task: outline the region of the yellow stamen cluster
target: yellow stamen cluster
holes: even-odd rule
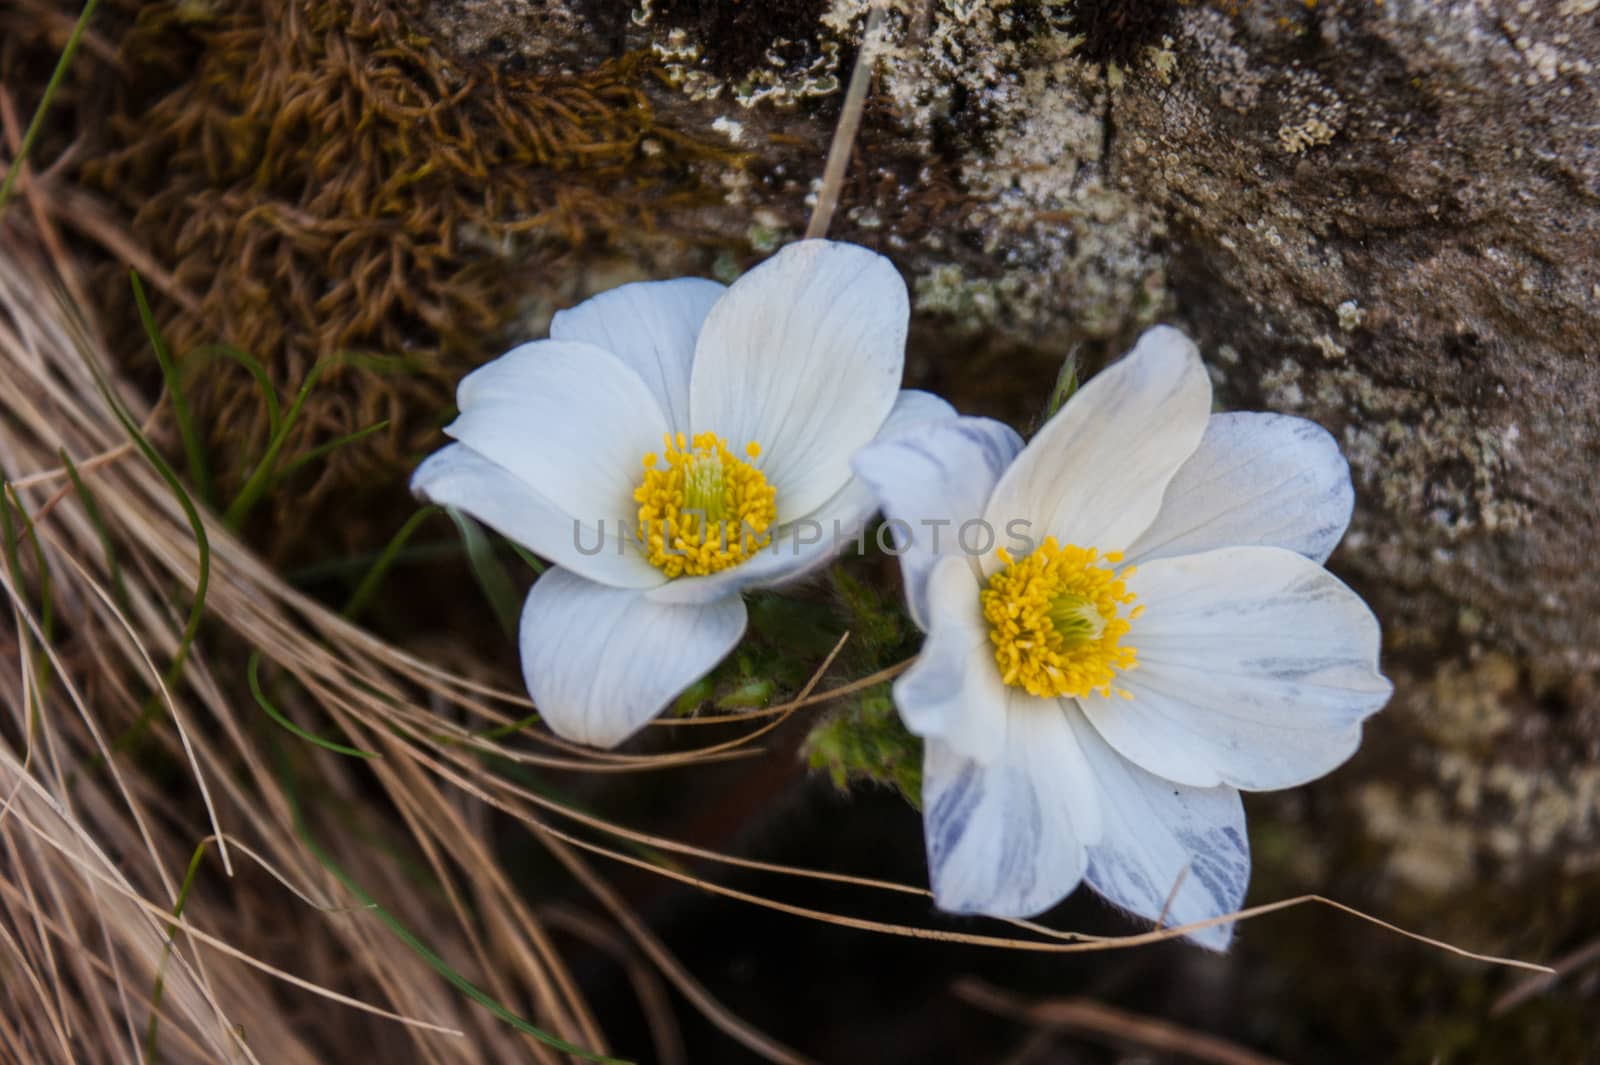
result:
[[[776,518],[775,493],[760,470],[733,454],[722,439],[707,431],[689,439],[682,433],[664,436],[664,456],[644,455],[644,477],[633,496],[638,505],[639,540],[646,548],[648,561],[670,577],[707,575],[735,566],[768,545]],[[750,441],[745,452],[751,459],[760,455],[760,445]]]
[[[1096,549],[1059,544],[1051,537],[1019,562],[1003,549],[998,553],[1006,566],[992,575],[980,597],[984,615],[990,625],[996,660],[1005,683],[1041,697],[1075,697],[1094,692],[1110,696],[1116,672],[1136,669],[1136,649],[1119,645],[1142,606],[1120,617],[1119,609],[1135,600],[1123,583],[1134,571],[1133,566],[1119,571],[1110,568],[1122,558],[1120,551],[1100,555]],[[1132,698],[1126,690],[1115,689],[1123,698]]]

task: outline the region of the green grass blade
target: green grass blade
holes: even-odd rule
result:
[[[213,497],[208,462],[186,400],[184,389],[170,352],[158,329],[152,310],[137,272],[130,271],[130,280],[142,322],[156,356],[173,409],[186,457],[190,475],[202,499],[209,502]]]
[[[322,444],[284,466],[274,477],[274,483],[283,480],[305,466],[321,459],[342,447],[358,441],[383,430],[391,423],[387,418],[374,424]]]
[[[175,654],[164,678],[169,690],[181,677],[183,668],[203,620],[205,603],[209,582],[211,561],[209,540],[199,511],[172,467],[144,435],[92,359],[87,359],[86,365],[115,417],[143,456],[149,461],[174,494],[195,537],[198,556],[195,593]],[[162,703],[158,692],[153,692],[135,722],[115,742],[114,749],[121,750],[138,738],[160,710]],[[101,759],[97,755],[90,765],[97,765]]]
[[[330,558],[290,570],[283,574],[285,580],[299,588],[324,582],[365,575],[382,555],[382,551],[369,551],[350,555]],[[433,542],[404,547],[394,555],[393,565],[424,563],[461,557],[464,549],[457,537],[445,541]]]
[[[27,128],[18,151],[0,188],[0,214],[4,211],[23,167],[42,129],[54,97],[64,79],[100,0],[87,0],[60,56]]]
[[[2,481],[0,485],[0,533],[3,537],[4,549],[10,572],[20,581],[20,539],[13,518],[11,504],[13,490],[9,481]]]
[[[6,563],[13,582],[16,595],[22,596],[20,550],[21,537],[12,517],[12,499],[17,498],[16,506],[25,523],[27,518],[19,499],[9,481],[0,481],[0,534],[3,538]],[[42,711],[43,689],[49,680],[50,659],[42,645],[35,657],[35,670],[40,674],[40,684],[30,690],[30,705],[28,709],[28,741],[30,746],[37,731]],[[46,639],[50,638],[50,624],[53,618],[48,594],[44,606],[45,616],[41,618],[41,629]],[[20,653],[26,654],[29,646],[29,634],[26,627],[21,627],[16,634]]]
[[[4,487],[4,513],[5,533],[8,555],[14,572],[19,572],[17,548],[22,538],[12,526],[10,510],[14,507],[22,526],[22,532],[31,545],[38,576],[41,602],[40,627],[45,639],[49,641],[54,637],[54,609],[51,572],[32,522],[20,497],[13,486],[8,483]]]
[[[1048,398],[1043,415],[1043,421],[1048,422],[1076,392],[1080,385],[1077,353],[1074,351],[1065,358],[1057,376],[1056,381]]]
[[[406,543],[423,521],[440,509],[429,503],[413,514],[391,539],[346,603],[341,613],[345,618],[353,620],[358,616],[378,587]]]
[[[537,711],[519,720],[473,734],[476,739],[492,741],[514,735],[539,722],[542,717]]]
[[[377,753],[357,748],[325,739],[307,731],[288,718],[268,700],[261,687],[259,679],[259,667],[262,654],[258,650],[252,652],[247,664],[247,678],[252,694],[260,706],[275,722],[294,735],[315,745],[338,754],[366,759],[372,759],[382,757]]]
[[[185,362],[186,367],[194,367],[190,375],[211,360],[219,357],[230,359],[244,368],[254,378],[268,412],[268,436],[269,440],[277,435],[281,421],[281,408],[275,387],[264,365],[248,353],[231,345],[221,344],[207,344],[186,353]]]
[[[46,645],[54,640],[55,618],[51,572],[37,535],[37,531],[14,487],[8,481],[0,494],[0,516],[3,520],[7,559],[16,580],[20,580],[20,544],[22,536],[13,525],[11,511],[13,506],[22,525],[22,530],[31,545],[39,582],[40,608],[40,630]],[[35,659],[35,670],[39,677],[39,690],[34,696],[40,703],[52,676],[50,658],[42,646]]]
[[[164,979],[165,969],[173,948],[177,928],[175,924],[168,929],[151,997],[151,1010],[146,1032],[144,1059],[146,1065],[156,1065],[158,1060],[157,1037],[160,1018],[160,1007],[164,992]],[[191,889],[210,841],[205,839],[194,851],[172,912],[174,922],[181,917]]]
[[[531,551],[514,541],[508,541],[515,552],[529,567],[533,569],[536,575],[542,575],[547,567],[544,563],[537,558]]]
[[[242,488],[225,513],[225,521],[236,530],[267,490],[273,481],[279,455],[302,409],[317,381],[330,364],[327,359],[315,364],[308,373],[288,411],[270,440],[266,451],[253,469]]]
[[[519,595],[504,567],[495,553],[490,539],[475,521],[455,508],[445,507],[446,512],[459,530],[472,571],[507,637],[515,640],[520,614]]]
[[[132,613],[113,538],[96,498],[63,448],[58,453],[100,541],[106,561],[109,577],[113,586],[113,596],[119,608],[126,614]]]

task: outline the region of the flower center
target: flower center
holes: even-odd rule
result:
[[[1110,567],[1123,558],[1119,551],[1100,555],[1096,549],[1059,544],[1051,537],[1020,561],[1002,549],[999,553],[1006,566],[991,576],[980,598],[1003,681],[1039,697],[1075,697],[1094,692],[1110,696],[1116,672],[1136,669],[1136,649],[1119,643],[1143,608],[1137,606],[1123,616],[1118,611],[1136,598],[1123,583],[1134,567],[1116,571]],[[1133,697],[1125,689],[1114,689],[1123,698]]]
[[[643,456],[644,476],[634,495],[638,508],[639,540],[646,548],[648,560],[670,578],[710,574],[735,566],[771,543],[771,528],[776,521],[775,492],[761,471],[731,452],[723,439],[707,431],[689,440],[684,433],[664,435],[665,450],[660,459],[653,453]],[[752,440],[744,450],[751,459],[760,455],[760,445]]]

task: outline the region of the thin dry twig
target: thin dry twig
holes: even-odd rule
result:
[[[874,73],[879,30],[882,24],[883,10],[878,2],[870,7],[838,122],[833,135],[815,205],[805,233],[807,239],[820,238],[826,235],[835,211],[864,108],[866,95]]]
[[[664,984],[659,976],[632,947],[603,922],[570,906],[555,905],[541,909],[541,915],[551,927],[560,929],[580,938],[609,955],[621,966],[634,990],[650,1031],[658,1065],[688,1065],[680,1029]]]
[[[1210,1065],[1285,1065],[1280,1060],[1263,1055],[1220,1037],[1196,1031],[1161,1019],[1145,1016],[1084,998],[1026,999],[970,978],[956,982],[951,991],[957,998],[980,1009],[1044,1029],[1070,1032],[1112,1042],[1128,1044],[1146,1050],[1177,1054]]]
[[[1548,972],[1536,974],[1520,981],[1496,1000],[1490,1010],[1490,1016],[1500,1016],[1548,990],[1561,980],[1586,967],[1600,962],[1600,939],[1596,939],[1551,962]]]

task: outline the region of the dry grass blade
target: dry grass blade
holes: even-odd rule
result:
[[[659,976],[621,936],[598,920],[570,907],[558,905],[541,910],[541,914],[552,928],[563,930],[610,955],[625,971],[638,999],[651,1033],[657,1065],[687,1065],[687,1059],[678,1023],[664,985]]]
[[[161,666],[178,651],[181,620],[173,606],[192,587],[199,559],[171,491],[130,450],[86,360],[102,358],[92,325],[77,315],[55,263],[41,260],[13,226],[0,234],[1,463],[37,532],[52,604],[68,639],[41,622],[41,574],[27,562],[2,577],[13,620],[0,685],[23,696],[0,726],[0,839],[6,846],[0,926],[19,957],[0,1045],[26,1049],[19,1061],[227,1061],[320,1062],[354,1047],[388,1059],[470,1063],[529,1058],[531,1041],[454,993],[438,972],[360,909],[296,839],[289,794],[251,703],[238,699],[239,663],[197,647],[176,686],[161,684]],[[389,677],[331,655],[314,629],[252,584],[265,569],[237,564],[249,554],[214,527],[218,566],[211,618],[233,616],[235,635],[276,652],[268,657],[292,669],[315,661],[312,679],[348,692],[365,676],[393,688]],[[560,1038],[581,1043],[599,1033],[593,1022],[578,1024],[577,990],[526,902],[506,893],[487,950],[504,996]],[[229,844],[256,860],[249,870],[201,869],[182,920],[170,918],[178,886],[173,876],[203,838],[214,836],[199,800],[202,768]],[[440,909],[420,893],[389,902],[408,924],[447,944],[465,939],[463,910]],[[126,603],[108,587],[105,546],[79,494],[63,481],[62,452],[91,487],[121,563]],[[339,859],[367,884],[397,879],[392,860],[359,843],[360,833],[387,830],[375,822],[340,836]],[[385,1018],[375,1026],[344,1021],[324,1032],[308,1030],[300,1013],[308,991]],[[315,795],[350,797],[369,787],[354,768],[332,757],[317,766]],[[118,742],[151,691],[175,717],[126,750]],[[471,882],[489,858],[453,846],[438,861]],[[456,798],[434,793],[418,812],[419,821],[441,821]],[[119,390],[119,398],[147,425],[149,416],[136,396]],[[531,1057],[554,1064],[563,1057],[539,1047]],[[338,988],[301,975],[337,974]],[[141,1045],[148,1025],[156,1054]],[[167,959],[168,929],[177,933]]]

